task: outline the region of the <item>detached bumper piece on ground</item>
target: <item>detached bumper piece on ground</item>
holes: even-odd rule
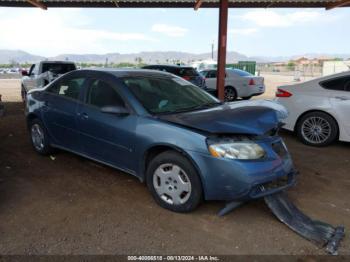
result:
[[[345,235],[345,230],[343,226],[334,227],[331,225],[317,220],[313,220],[300,211],[289,199],[285,193],[283,192],[264,197],[265,201],[268,206],[274,214],[280,221],[284,223],[293,230],[305,238],[313,242],[318,246],[325,247],[327,252],[333,255],[337,255],[337,250],[341,240]]]
[[[329,254],[336,255],[338,254],[338,249],[340,242],[345,235],[345,230],[343,226],[335,227],[327,223],[315,220],[313,220],[300,211],[289,199],[285,192],[275,193],[264,198],[267,205],[278,219],[294,231],[300,235],[326,250]],[[223,209],[219,211],[218,215],[222,216],[228,213],[234,209],[242,205],[245,202],[229,202]]]

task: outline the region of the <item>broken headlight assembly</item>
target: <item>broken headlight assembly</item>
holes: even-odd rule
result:
[[[242,140],[236,141],[232,139],[217,139],[211,140],[213,139],[208,139],[207,144],[208,142],[208,148],[211,155],[218,158],[236,159],[243,160],[251,160],[260,159],[265,156],[265,150],[261,146],[254,142],[250,140]]]

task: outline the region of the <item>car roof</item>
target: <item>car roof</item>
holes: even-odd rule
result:
[[[118,77],[174,77],[174,75],[166,72],[147,69],[124,69],[104,68],[97,68],[95,69],[81,69],[78,71],[93,72],[102,72],[111,74]]]

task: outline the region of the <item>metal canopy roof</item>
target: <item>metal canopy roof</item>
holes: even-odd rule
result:
[[[49,8],[52,7],[80,7],[84,8],[95,7],[143,8],[192,8],[200,2],[200,8],[210,8],[219,7],[220,0],[177,0],[173,1],[169,0],[40,0],[0,0],[0,6],[15,7],[31,7],[41,5]],[[331,9],[329,8],[350,6],[350,0],[229,0],[229,7],[244,8],[263,7],[267,8],[276,7],[294,8],[299,7],[310,7],[315,8],[317,7]]]

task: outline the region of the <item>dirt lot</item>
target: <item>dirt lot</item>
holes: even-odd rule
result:
[[[152,199],[146,187],[133,177],[66,152],[58,152],[53,158],[38,156],[31,148],[26,131],[22,106],[19,100],[19,80],[0,80],[0,89],[7,111],[0,122],[0,253],[5,254],[181,254],[324,254],[324,252],[291,231],[277,220],[262,201],[251,202],[222,218],[217,217],[216,213],[224,204],[219,202],[206,202],[192,214],[176,214],[158,207]],[[350,229],[350,144],[338,143],[327,148],[313,148],[305,146],[298,142],[292,134],[282,133],[300,172],[297,186],[289,190],[290,197],[299,207],[312,217],[335,224],[342,224]],[[347,236],[340,249],[340,254],[350,254],[350,240]],[[269,87],[267,93],[272,95],[274,86],[287,80],[267,79]]]

